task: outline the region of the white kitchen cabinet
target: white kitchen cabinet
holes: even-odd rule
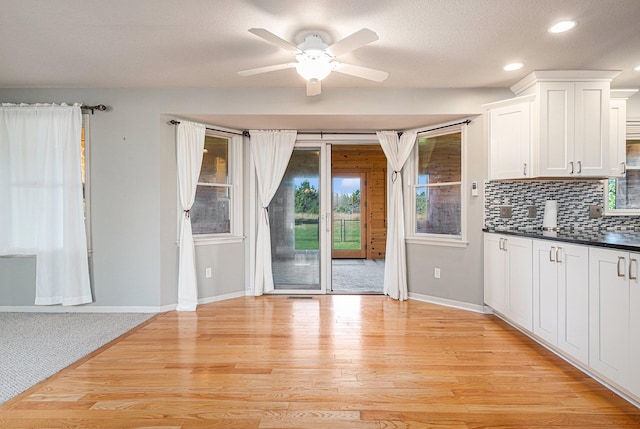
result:
[[[593,81],[595,82],[542,82],[538,84],[536,95],[537,99],[536,106],[539,122],[534,128],[534,151],[538,153],[537,177],[606,177],[609,172],[609,145],[610,87],[609,82]]]
[[[502,247],[505,239],[503,235],[484,233],[484,256],[485,260],[484,267],[484,302],[493,309],[501,313],[506,313],[507,307],[507,269],[506,271],[507,255]]]
[[[532,330],[532,314],[533,310],[532,295],[532,239],[498,234],[485,234],[484,248],[485,252],[485,303],[498,312],[505,316],[513,322],[530,331]]]
[[[490,149],[489,158],[489,180],[495,180],[521,178],[530,178],[532,173],[531,162],[531,145],[532,103],[535,96],[525,96],[483,106],[488,109],[489,145]]]
[[[626,173],[626,108],[627,100],[620,98],[611,98],[610,123],[610,170],[609,177],[623,177]]]
[[[607,177],[611,171],[610,116],[610,81],[620,72],[616,71],[535,71],[510,88],[518,97],[511,100],[484,105],[488,112],[489,152],[489,180],[549,177],[560,178]],[[529,116],[528,124],[522,120]]]
[[[636,395],[640,395],[640,388],[638,384],[637,365],[639,356],[633,356],[632,353],[638,353],[636,345],[631,344],[639,341],[637,335],[639,329],[637,316],[633,313],[638,312],[638,263],[640,255],[621,251],[596,248],[592,248],[589,253],[590,315],[590,367],[612,381],[629,390]],[[631,325],[632,320],[637,326]]]
[[[541,240],[533,240],[533,333],[586,365],[589,357],[588,266],[589,260],[587,247],[560,242]]]

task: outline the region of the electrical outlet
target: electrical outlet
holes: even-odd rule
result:
[[[511,218],[512,216],[512,206],[500,206],[500,217],[503,218]]]
[[[537,210],[535,205],[532,205],[528,207],[528,218],[536,218],[537,214]]]
[[[434,268],[434,278],[438,279],[440,278],[441,272],[440,268]]]
[[[207,267],[206,269],[205,267],[205,277],[207,278],[211,278],[212,276],[212,272],[211,267]]]
[[[602,217],[602,211],[603,211],[602,207],[595,205],[590,205],[589,208],[589,218],[598,218]]]

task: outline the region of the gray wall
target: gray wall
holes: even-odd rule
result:
[[[479,197],[470,197],[470,186],[462,191],[468,196],[466,213],[468,246],[462,248],[407,243],[407,264],[409,293],[429,296],[481,306],[483,302],[483,261],[482,250],[483,204],[482,183],[486,176],[487,154],[484,131],[484,119],[481,115],[469,124],[467,138],[466,171],[468,184],[476,180],[480,187]],[[434,268],[441,268],[441,279],[434,278]]]
[[[301,89],[210,89],[0,89],[0,102],[77,102],[109,105],[110,112],[97,112],[91,118],[91,141],[93,249],[94,306],[164,307],[175,304],[177,299],[177,220],[174,127],[166,125],[169,118],[194,115],[319,115],[325,114],[392,115],[466,115],[482,113],[481,104],[511,97],[510,91],[503,89],[428,90],[424,89],[373,90],[357,89],[327,89],[320,98],[307,98]],[[482,302],[482,260],[480,236],[482,225],[482,197],[470,200],[468,223],[470,246],[465,249],[408,245],[409,291],[477,304]],[[245,292],[248,239],[243,243],[196,247],[200,298],[206,299],[221,295]],[[0,305],[29,306],[33,304],[33,260],[3,258],[0,262]],[[485,145],[481,119],[470,125],[469,160],[478,159]],[[470,165],[470,179],[483,183],[485,161]],[[443,270],[440,282],[431,281],[436,263]],[[245,171],[245,207],[248,207],[248,171]],[[213,278],[204,279],[205,266],[212,266]],[[245,158],[250,155],[245,147]],[[245,235],[250,232],[245,224]]]

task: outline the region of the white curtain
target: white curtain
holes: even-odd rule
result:
[[[35,305],[77,305],[92,302],[88,266],[88,258],[83,206],[81,167],[81,140],[82,118],[80,105],[15,105],[3,104],[0,108],[0,254],[30,254],[36,256],[36,282]]]
[[[274,289],[271,259],[271,246],[268,207],[272,198],[276,192],[283,177],[294,147],[297,134],[295,130],[274,131],[270,130],[250,130],[251,142],[251,151],[256,171],[261,208],[259,208],[256,244],[256,265],[254,289],[254,295],[259,296]]]
[[[195,311],[197,304],[197,288],[194,244],[190,216],[190,210],[194,202],[203,156],[205,136],[205,125],[184,121],[177,125],[176,137],[177,153],[177,169],[180,205],[183,211],[180,223],[180,230],[178,280],[178,304],[176,310],[181,311]]]
[[[401,171],[414,146],[416,139],[416,132],[404,132],[400,138],[395,131],[379,131],[377,135],[390,167],[391,185],[388,209],[386,250],[384,280],[384,293],[395,299],[402,300],[408,300],[404,214]]]

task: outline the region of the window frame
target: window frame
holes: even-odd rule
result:
[[[604,190],[603,200],[604,216],[640,216],[640,209],[609,209],[609,180],[613,178],[607,178],[602,181]],[[636,141],[640,141],[640,118],[629,119],[629,118],[626,125],[626,136],[625,143],[630,140]],[[640,170],[640,166],[629,166],[625,166],[627,171],[632,170]]]
[[[231,202],[229,206],[230,232],[201,234],[193,234],[194,244],[196,246],[227,243],[233,243],[242,242],[245,238],[243,234],[243,206],[242,202],[243,196],[242,190],[243,186],[242,180],[243,176],[243,150],[244,138],[241,134],[231,131],[227,132],[220,130],[213,130],[207,129],[204,135],[212,137],[223,138],[228,140],[228,164],[229,168],[228,179],[229,183],[223,184],[204,184],[207,186],[228,188]],[[182,216],[182,211],[179,206],[178,201],[178,216]]]
[[[447,127],[418,134],[412,152],[403,169],[405,220],[405,224],[409,226],[411,230],[405,230],[405,239],[406,243],[436,245],[454,247],[467,247],[469,243],[467,236],[467,216],[468,196],[466,191],[468,179],[466,170],[467,160],[467,123],[446,126],[448,124],[436,125],[434,127]],[[460,187],[461,221],[461,235],[422,233],[416,233],[416,189],[427,186],[432,187],[446,185],[456,185]],[[456,133],[461,133],[461,167],[461,180],[457,182],[444,182],[430,185],[418,184],[418,165],[419,159],[418,140],[422,138],[432,138]]]

